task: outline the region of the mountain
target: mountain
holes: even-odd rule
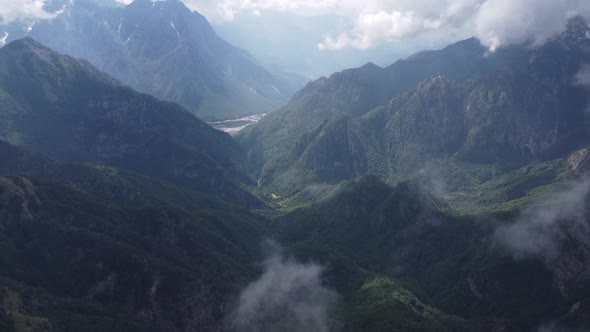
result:
[[[473,38],[448,47],[440,51],[424,52],[397,62],[384,69],[370,62],[360,68],[346,70],[307,84],[303,89],[296,93],[290,103],[277,112],[268,116],[256,126],[245,132],[242,137],[243,144],[249,147],[252,162],[260,167],[291,142],[295,141],[300,135],[315,128],[319,124],[337,114],[346,114],[357,118],[380,106],[385,105],[392,99],[415,87],[418,83],[439,73],[446,74],[451,78],[459,80],[468,78],[486,63],[483,47]]]
[[[457,43],[439,51],[422,52],[383,69],[372,64],[338,73],[309,84],[295,96],[287,106],[245,131],[238,139],[247,150],[250,161],[257,169],[261,190],[285,197],[290,197],[313,183],[335,183],[368,173],[373,174],[390,183],[395,183],[408,177],[420,177],[441,183],[449,191],[474,187],[493,178],[532,163],[542,163],[557,159],[566,159],[575,151],[590,145],[585,111],[589,101],[586,87],[576,83],[577,74],[590,57],[587,34],[590,30],[584,21],[575,19],[570,22],[569,31],[540,47],[514,46],[489,54],[473,39]]]
[[[234,297],[259,273],[255,264],[261,260],[259,246],[270,231],[268,220],[229,203],[237,203],[247,207],[257,207],[257,201],[241,189],[240,151],[228,135],[216,131],[179,107],[130,90],[88,64],[54,52],[29,38],[10,43],[0,50],[0,88],[2,92],[1,114],[3,119],[2,138],[10,142],[0,141],[0,246],[4,249],[0,255],[0,325],[19,332],[22,325],[38,330],[193,331],[227,331]],[[334,317],[335,325],[350,328],[363,324],[364,306],[370,303],[376,310],[391,313],[396,319],[386,318],[387,325],[435,330],[443,326],[454,326],[459,320],[423,303],[396,280],[367,271],[348,260],[310,245],[303,248],[314,257],[324,257],[336,270],[338,278],[330,279],[348,298],[334,309],[343,315]],[[231,202],[227,202],[194,191],[208,192]],[[387,292],[387,301],[375,302],[382,292]]]
[[[118,169],[90,164],[63,164],[22,150],[0,141],[0,226],[3,231],[0,240],[3,250],[0,256],[0,324],[5,323],[8,332],[24,323],[34,329],[95,331],[107,328],[118,331],[234,331],[225,324],[231,315],[231,304],[241,287],[256,277],[262,237],[274,232],[268,220],[209,196],[177,188],[161,181]],[[331,267],[326,273],[327,283],[345,297],[334,309],[334,326],[361,331],[384,325],[435,331],[448,326],[461,326],[461,320],[425,304],[402,284],[389,277],[370,272],[334,251],[310,243],[287,248],[300,259],[319,261]],[[284,321],[282,317],[270,325]],[[378,312],[388,313],[380,318]],[[367,305],[374,309],[367,313]]]
[[[256,275],[254,264],[258,259],[258,246],[264,232],[257,218],[217,199],[180,190],[153,180],[102,167],[77,166],[69,170],[77,170],[86,184],[81,186],[59,180],[18,176],[0,177],[0,221],[2,254],[0,260],[0,323],[8,327],[2,331],[42,330],[47,331],[95,331],[107,329],[117,331],[222,331],[226,314],[224,305],[230,302],[240,285]],[[90,193],[83,188],[114,188],[113,183],[123,183],[122,189],[135,195],[135,199],[121,200],[101,194],[100,189]],[[181,198],[171,204],[167,202],[156,203],[147,197]]]
[[[573,240],[575,229],[585,234],[589,226],[588,209],[584,210],[585,219],[579,223],[566,221],[547,233],[555,233],[559,249],[544,257],[526,256],[516,259],[498,241],[498,229],[518,219],[518,214],[512,213],[472,216],[457,216],[443,203],[415,182],[404,182],[393,188],[386,185],[375,177],[369,176],[341,184],[328,198],[316,200],[312,206],[299,208],[272,221],[274,228],[282,242],[294,247],[305,247],[313,244],[348,257],[351,263],[399,282],[411,292],[415,293],[423,304],[463,319],[459,326],[447,325],[437,330],[510,331],[532,331],[549,322],[561,322],[565,331],[587,328],[589,323],[587,311],[575,309],[586,305],[589,297],[588,288],[590,277],[583,267],[588,263],[588,240]],[[370,326],[367,330],[384,331],[393,329],[374,310],[370,316],[358,316],[351,312],[348,317],[358,319],[358,326]],[[579,199],[589,202],[587,194]],[[399,330],[412,330],[406,327]]]
[[[62,12],[51,20],[23,23],[12,27],[5,27],[9,41],[28,36],[58,51],[76,58],[86,59],[98,68],[139,91],[153,95],[161,99],[178,103],[205,120],[219,120],[274,111],[287,101],[303,82],[295,76],[274,75],[261,66],[252,56],[220,39],[203,16],[190,10],[179,0],[154,1],[138,0],[125,7],[100,5],[91,1],[59,2],[52,4]]]
[[[111,165],[162,179],[197,191],[210,193],[245,206],[260,206],[260,202],[240,187],[251,184],[251,180],[244,174],[243,153],[238,145],[227,135],[215,130],[176,104],[159,101],[152,97],[138,93],[120,84],[88,63],[77,61],[70,57],[58,54],[30,39],[23,39],[11,43],[0,49],[0,89],[1,93],[0,116],[3,120],[0,138],[30,151],[39,153],[60,161],[71,162],[89,162]]]
[[[214,129],[180,105],[139,93],[85,61],[58,53],[29,38],[15,40],[0,48],[0,330],[5,331],[321,331],[583,331],[590,328],[590,134],[586,114],[590,99],[583,77],[590,59],[590,26],[573,18],[567,32],[541,45],[512,46],[489,53],[473,38],[437,51],[422,52],[385,68],[370,64],[309,83],[283,108],[234,138]],[[155,36],[167,31],[143,28],[182,7],[176,1],[137,1],[128,7],[98,6],[97,0],[80,0],[73,4],[57,0],[48,4],[65,13],[128,13],[121,22],[121,34],[127,34],[138,55],[158,59],[162,49],[139,41],[146,31]],[[175,16],[169,27],[182,39],[184,30]],[[105,37],[105,53],[118,56]],[[38,25],[76,19],[61,16]]]
[[[237,203],[247,207],[257,207],[253,198],[249,201],[240,181],[247,178],[240,171],[240,150],[228,135],[214,130],[180,107],[130,90],[88,64],[54,52],[29,38],[10,43],[0,50],[0,76],[2,127],[0,146],[0,245],[0,324],[8,330],[21,331],[24,325],[36,330],[195,331],[228,331],[233,301],[243,288],[259,274],[256,262],[262,261],[259,245],[271,231],[265,218],[229,203]],[[348,299],[335,306],[334,326],[356,329],[366,321],[365,305],[391,314],[393,318],[382,318],[378,321],[393,326],[435,330],[441,327],[458,325],[461,320],[422,303],[417,296],[393,279],[366,270],[333,252],[309,245],[299,250],[290,247],[290,252],[312,255],[298,257],[302,260],[321,257],[331,264],[338,277],[329,279]],[[217,197],[195,192],[212,193]]]
[[[260,260],[259,245],[265,233],[261,218],[215,197],[176,187],[168,183],[124,170],[92,164],[61,163],[0,141],[0,245],[3,249],[0,260],[0,325],[4,331],[27,331],[32,330],[55,331],[95,331],[108,329],[116,331],[223,331],[227,312],[223,307],[232,301],[240,286],[256,276],[255,262]]]

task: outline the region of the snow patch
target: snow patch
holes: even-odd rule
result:
[[[180,41],[182,40],[180,35],[173,22],[171,20],[170,24],[172,28],[173,28],[176,33],[179,40]]]
[[[0,43],[1,45],[5,45],[8,37],[9,35],[9,33],[7,32],[5,32],[3,37],[1,38],[0,39]]]
[[[260,96],[256,88],[257,87],[249,87],[250,92],[256,95]]]
[[[25,28],[24,29],[25,33],[28,35],[33,29],[37,23],[37,21],[33,21],[30,25]]]

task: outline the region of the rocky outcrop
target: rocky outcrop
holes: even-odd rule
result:
[[[574,153],[569,157],[568,162],[572,170],[578,175],[582,175],[587,174],[590,169],[590,148],[585,148]]]

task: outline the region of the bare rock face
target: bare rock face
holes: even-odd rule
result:
[[[574,153],[569,157],[568,162],[573,171],[578,175],[582,175],[587,173],[590,169],[590,147],[578,151]]]

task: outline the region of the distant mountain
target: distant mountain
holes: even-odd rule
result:
[[[459,80],[469,78],[486,64],[485,51],[476,39],[471,39],[448,47],[440,51],[422,52],[404,60],[399,61],[384,69],[370,62],[363,67],[343,71],[307,84],[304,88],[295,94],[291,102],[278,112],[268,116],[256,126],[245,132],[241,139],[250,149],[253,163],[266,162],[286,146],[295,141],[300,135],[315,128],[324,121],[335,115],[342,114],[359,117],[379,106],[385,105],[392,99],[415,87],[418,83],[439,73],[446,74],[449,78]]]
[[[474,38],[437,51],[422,52],[385,68],[370,64],[310,83],[285,106],[237,136],[239,142],[214,129],[178,104],[139,93],[85,61],[60,54],[27,37],[0,47],[0,331],[144,331],[201,332],[284,331],[296,326],[321,326],[296,331],[581,331],[590,329],[590,132],[587,114],[590,97],[584,76],[590,61],[590,26],[573,18],[567,32],[540,46],[515,46],[488,53]],[[79,48],[78,29],[62,30],[88,22],[94,41],[104,44],[103,56],[113,55],[107,63],[122,72],[136,68],[113,60],[131,50],[143,58],[161,59],[161,53],[185,37],[180,18],[174,17],[168,30],[155,29],[183,4],[172,1],[137,1],[124,9],[113,3],[97,8],[97,0],[53,1],[47,5],[70,14],[43,23],[47,32],[52,24]],[[122,54],[110,27],[119,24],[130,45]],[[161,33],[169,46],[140,42]],[[119,21],[101,21],[106,30],[94,30],[97,16],[115,17]],[[269,237],[282,244],[260,250]],[[93,18],[83,22],[77,10]],[[102,40],[96,31],[108,32]]]
[[[384,68],[372,64],[333,75],[309,84],[295,96],[287,106],[248,129],[238,138],[248,150],[250,160],[258,169],[261,187],[280,196],[289,196],[303,189],[311,183],[336,182],[372,173],[391,183],[418,175],[442,182],[447,189],[455,190],[464,184],[477,185],[493,177],[482,173],[503,173],[531,163],[569,157],[572,152],[590,145],[590,133],[585,109],[590,102],[586,88],[576,83],[576,75],[590,59],[590,28],[581,20],[573,19],[567,32],[541,47],[510,47],[489,55],[475,39],[461,42],[439,51],[423,52]],[[478,175],[472,170],[481,166],[489,169]]]
[[[251,114],[271,112],[287,102],[291,96],[305,81],[296,76],[274,75],[261,66],[253,57],[219,38],[212,29],[205,17],[191,11],[179,0],[154,1],[146,0],[137,0],[126,7],[98,5],[92,1],[56,2],[52,5],[63,12],[51,20],[13,24],[4,28],[7,34],[7,42],[27,35],[62,53],[87,60],[100,69],[139,91],[151,94],[162,99],[179,103],[193,113],[206,120],[215,120],[233,118]]]
[[[335,50],[321,50],[317,45],[323,41],[323,36],[328,35],[335,36],[349,28],[349,22],[344,18],[334,14],[307,16],[299,15],[286,11],[263,10],[259,15],[246,11],[240,11],[236,13],[231,21],[217,20],[212,22],[214,29],[225,40],[237,46],[246,50],[260,60],[270,64],[279,64],[293,71],[311,78],[316,78],[349,68],[356,67],[370,61],[387,64],[412,53],[408,48],[421,49],[413,43],[401,42],[394,42],[364,50],[353,48],[346,48]],[[260,29],[261,25],[267,28]]]
[[[244,172],[243,153],[238,145],[226,134],[217,131],[176,104],[159,101],[152,97],[138,93],[121,85],[86,62],[79,62],[70,57],[58,54],[30,39],[23,39],[11,43],[0,49],[0,116],[2,120],[0,138],[23,148],[65,162],[89,162],[112,165],[162,179],[198,191],[214,194],[244,206],[261,204],[240,187],[252,183]]]
[[[256,277],[254,265],[259,259],[258,245],[264,233],[261,222],[249,213],[211,197],[180,190],[155,180],[104,167],[81,165],[69,168],[70,176],[79,177],[75,184],[49,178],[16,176],[0,177],[0,245],[3,249],[0,255],[0,323],[3,331],[37,330],[42,331],[98,331],[107,329],[114,331],[224,331],[225,305],[233,300],[237,285]],[[1,152],[2,164],[7,156]],[[117,191],[123,195],[109,196]]]

